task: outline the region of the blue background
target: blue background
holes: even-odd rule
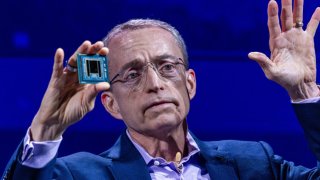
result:
[[[235,1],[223,1],[201,0],[196,1],[168,0],[157,1],[137,0],[113,0],[109,1],[97,0],[86,1],[82,0],[29,1],[21,0],[12,0],[1,2],[0,20],[1,24],[0,35],[0,73],[1,77],[0,94],[1,105],[0,112],[0,169],[3,168],[18,144],[22,139],[33,118],[39,106],[50,77],[55,49],[59,47],[64,48],[67,58],[85,40],[96,41],[102,39],[113,26],[133,18],[154,18],[168,22],[177,28],[185,39],[190,57],[190,66],[196,71],[198,87],[196,96],[191,105],[191,111],[188,117],[189,128],[200,138],[206,140],[234,139],[247,140],[263,140],[271,144],[276,154],[302,165],[312,167],[316,165],[316,161],[305,141],[302,129],[294,115],[289,98],[285,90],[274,83],[266,79],[259,66],[247,58],[248,51],[260,51],[269,54],[268,45],[267,16],[266,12],[268,0],[260,1],[241,0]],[[59,151],[59,157],[78,151],[89,151],[95,153],[99,153],[107,149],[114,142],[121,131],[125,128],[122,122],[114,119],[105,112],[98,97],[95,109],[86,116],[82,121],[68,129],[64,136],[64,140]],[[315,0],[306,0],[304,22],[308,22],[313,11],[320,3]],[[319,52],[319,37],[315,36],[315,43]]]

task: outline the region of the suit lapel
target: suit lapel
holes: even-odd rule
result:
[[[137,179],[141,179],[145,180],[146,179],[151,180],[150,174],[149,174],[147,166],[144,160],[140,154],[136,149],[132,143],[127,136],[125,132],[120,136],[120,137],[113,147],[110,149],[107,157],[112,159],[112,163],[110,166],[110,168],[113,174],[116,179],[124,179],[128,180],[132,179],[136,180]]]
[[[144,160],[140,154],[136,149],[125,133],[123,133],[115,144],[107,153],[107,158],[111,158],[112,162],[110,168],[116,180],[117,179],[136,180],[136,179],[151,180],[150,174],[149,174],[147,166]],[[200,149],[200,154],[201,160],[204,164],[212,180],[213,179],[229,179],[227,180],[239,179],[236,172],[236,168],[235,161],[225,152],[219,151],[217,146],[215,144],[201,141],[192,135]]]

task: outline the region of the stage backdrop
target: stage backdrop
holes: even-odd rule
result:
[[[289,98],[285,91],[273,82],[267,80],[258,65],[246,57],[250,51],[261,51],[269,54],[266,10],[268,1],[211,1],[207,0],[193,1],[179,1],[165,0],[158,2],[139,0],[119,0],[105,1],[95,0],[89,1],[31,1],[13,0],[2,2],[0,17],[2,23],[0,31],[0,72],[1,76],[0,95],[1,104],[0,113],[0,135],[1,139],[0,158],[0,169],[4,169],[6,163],[25,134],[40,104],[50,77],[55,49],[59,47],[63,47],[68,58],[82,41],[87,40],[96,41],[102,39],[113,26],[132,18],[154,18],[169,22],[179,30],[186,41],[190,58],[190,66],[196,71],[197,83],[197,93],[191,104],[191,110],[187,120],[191,131],[203,140],[237,139],[242,140],[265,141],[271,144],[275,152],[288,160],[310,167],[316,166],[316,159],[311,153],[298,122],[294,115]],[[59,153],[59,157],[78,151],[89,151],[95,153],[99,153],[110,147],[125,127],[121,121],[113,119],[104,109],[98,96],[95,109],[91,112],[79,123],[69,128],[65,134]],[[313,9],[320,4],[315,0],[307,0],[306,5],[304,22],[308,22]],[[318,48],[320,40],[316,35],[315,43]]]

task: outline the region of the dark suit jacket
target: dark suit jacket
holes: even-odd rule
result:
[[[124,132],[114,145],[107,151],[99,155],[83,152],[60,158],[54,158],[46,167],[39,169],[29,168],[22,165],[18,158],[21,154],[22,144],[16,151],[8,164],[3,179],[123,179],[127,180],[132,179],[151,179],[146,165],[142,157],[128,138]],[[220,179],[224,180],[237,179],[319,179],[320,175],[318,168],[309,169],[301,166],[296,166],[291,162],[283,160],[280,156],[274,155],[270,146],[264,142],[233,141],[235,140],[205,142],[194,138],[200,149],[199,159],[207,169],[211,179]],[[320,104],[305,104],[301,105],[294,105],[298,117],[305,131],[309,142],[319,160],[320,154],[320,121],[320,108]]]

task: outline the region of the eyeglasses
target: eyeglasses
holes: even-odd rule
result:
[[[122,83],[126,86],[132,88],[138,87],[145,78],[148,71],[148,67],[152,68],[157,74],[159,78],[165,81],[170,80],[174,80],[180,77],[181,73],[185,67],[185,65],[182,59],[183,58],[178,58],[170,55],[166,55],[166,56],[160,58],[156,58],[156,60],[152,62],[144,62],[137,60],[135,60],[125,65],[124,66],[121,71],[114,76],[110,81],[110,85],[114,84],[118,82]]]

